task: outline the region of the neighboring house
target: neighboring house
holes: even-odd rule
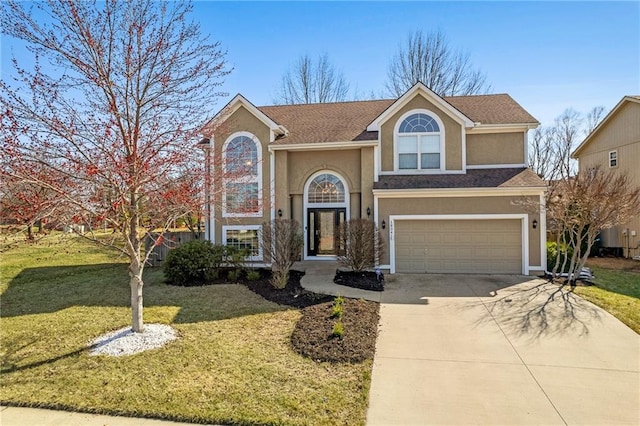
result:
[[[538,208],[544,200],[545,184],[527,165],[527,131],[538,126],[537,121],[507,94],[441,97],[418,82],[399,99],[256,107],[239,94],[204,127],[202,145],[206,152],[210,201],[206,238],[225,244],[250,245],[254,248],[252,260],[263,261],[259,238],[261,223],[278,217],[295,219],[301,223],[304,234],[303,259],[335,259],[338,247],[334,233],[340,223],[351,218],[370,218],[377,223],[386,246],[379,268],[395,273],[470,273],[541,274],[546,263],[546,217]]]
[[[625,96],[585,139],[573,153],[572,157],[578,159],[580,171],[596,168],[603,170],[615,169],[623,173],[627,173],[633,185],[640,186],[640,96]],[[601,232],[601,246],[617,254],[629,257],[640,254],[640,212],[630,222]]]

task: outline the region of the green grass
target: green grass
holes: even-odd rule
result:
[[[148,270],[145,276],[145,322],[172,324],[181,337],[165,347],[126,357],[88,356],[86,344],[95,337],[130,324],[129,291],[125,259],[75,238],[62,244],[58,236],[50,236],[34,245],[20,244],[1,254],[0,281],[1,330],[0,355],[2,374],[0,381],[0,399],[3,403],[115,414],[124,414],[208,423],[301,425],[364,424],[372,362],[352,365],[317,363],[297,354],[291,349],[290,335],[300,314],[297,310],[286,310],[237,285],[221,285],[185,288],[166,286],[160,270]]]
[[[592,266],[595,277],[595,286],[583,287],[576,287],[575,293],[606,310],[628,326],[636,332],[640,334],[640,274],[635,272],[607,269],[600,267]]]

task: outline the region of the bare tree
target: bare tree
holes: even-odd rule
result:
[[[603,106],[596,106],[586,115],[586,119],[585,136],[589,135],[598,125],[604,116],[605,114],[605,110]]]
[[[295,262],[300,256],[304,243],[303,236],[301,232],[299,223],[295,220],[289,219],[277,219],[263,223],[261,234],[263,252],[272,264],[272,276],[271,283],[274,288],[280,289],[285,288],[289,277],[289,271]]]
[[[133,331],[141,332],[143,328],[143,269],[150,252],[145,250],[143,241],[155,229],[165,229],[192,207],[180,198],[189,193],[189,180],[179,179],[182,172],[198,164],[193,147],[205,114],[203,107],[216,98],[221,80],[228,72],[219,44],[210,42],[190,16],[192,9],[190,3],[147,0],[130,2],[57,0],[33,3],[7,0],[0,7],[3,34],[24,41],[36,62],[32,69],[23,69],[15,59],[15,82],[0,81],[0,106],[3,112],[0,121],[0,160],[2,167],[11,164],[12,178],[55,192],[69,209],[74,222],[95,226],[105,223],[122,237],[107,242],[128,257]],[[29,172],[33,163],[53,172],[35,175]],[[86,237],[105,244],[90,232]],[[52,179],[61,174],[65,179]]]
[[[377,265],[384,249],[384,245],[378,229],[374,221],[366,219],[352,219],[341,224],[338,230],[338,239],[340,243],[340,253],[337,259],[340,263],[356,272],[360,272],[367,268],[371,268]]]
[[[557,182],[553,185],[547,198],[546,208],[548,220],[548,228],[556,234],[558,247],[569,246],[572,250],[571,258],[565,257],[563,265],[559,265],[561,256],[557,257],[553,272],[554,276],[566,271],[570,282],[575,282],[585,264],[591,249],[599,232],[626,222],[640,210],[640,187],[634,186],[629,177],[614,170],[603,171],[596,169],[582,171],[574,177]]]
[[[486,75],[480,70],[473,67],[470,60],[470,54],[462,50],[452,48],[444,33],[440,31],[427,32],[416,31],[409,34],[405,44],[401,45],[389,65],[387,73],[388,79],[386,86],[388,93],[394,97],[399,97],[417,82],[419,81],[441,96],[467,95],[485,93],[490,90],[490,86],[486,81]]]
[[[273,103],[280,104],[302,104],[336,102],[347,100],[349,92],[349,85],[346,81],[342,72],[338,71],[329,61],[327,54],[322,54],[315,61],[308,55],[301,56],[292,68],[285,73]]]
[[[529,154],[529,165],[538,175],[547,180],[551,181],[568,178],[577,172],[577,163],[571,158],[571,154],[580,141],[580,137],[584,120],[578,112],[570,108],[556,118],[553,125],[549,127],[536,129],[531,140]]]

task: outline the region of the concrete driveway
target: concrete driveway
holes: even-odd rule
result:
[[[561,289],[542,280],[516,276],[410,275],[387,276],[387,287],[381,297],[381,320],[373,371],[367,425],[481,424],[486,425],[556,424],[583,425],[640,424],[640,336],[606,312],[572,294],[568,289]]]

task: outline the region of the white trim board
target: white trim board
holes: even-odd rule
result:
[[[406,92],[377,117],[376,117],[372,123],[367,126],[367,131],[380,131],[381,125],[385,122],[407,103],[417,95],[421,95],[427,100],[439,107],[442,111],[454,120],[462,125],[464,133],[464,127],[469,128],[474,127],[474,122],[468,117],[454,107],[448,102],[420,82],[418,82]]]
[[[478,197],[501,196],[542,196],[547,188],[537,187],[519,187],[517,188],[476,188],[472,189],[466,188],[436,188],[414,189],[399,190],[389,189],[373,189],[374,196],[381,198],[427,198],[450,197]]]
[[[514,164],[494,164],[472,165],[467,165],[467,169],[469,170],[478,169],[489,169],[512,168],[527,168],[528,166],[527,164],[523,163],[516,163]]]
[[[303,234],[304,238],[303,253],[303,260],[336,260],[336,256],[308,256],[308,231],[308,208],[345,208],[345,220],[349,220],[350,216],[350,190],[347,180],[339,173],[333,170],[325,169],[314,173],[309,177],[305,183],[303,193]],[[345,201],[342,203],[308,203],[308,193],[310,184],[314,179],[323,174],[329,174],[338,178],[343,184],[345,191]]]
[[[270,150],[309,151],[324,150],[351,150],[359,149],[363,147],[373,147],[378,146],[378,140],[371,140],[367,141],[347,142],[349,141],[333,142],[303,143],[299,144],[271,144],[269,147]]]

